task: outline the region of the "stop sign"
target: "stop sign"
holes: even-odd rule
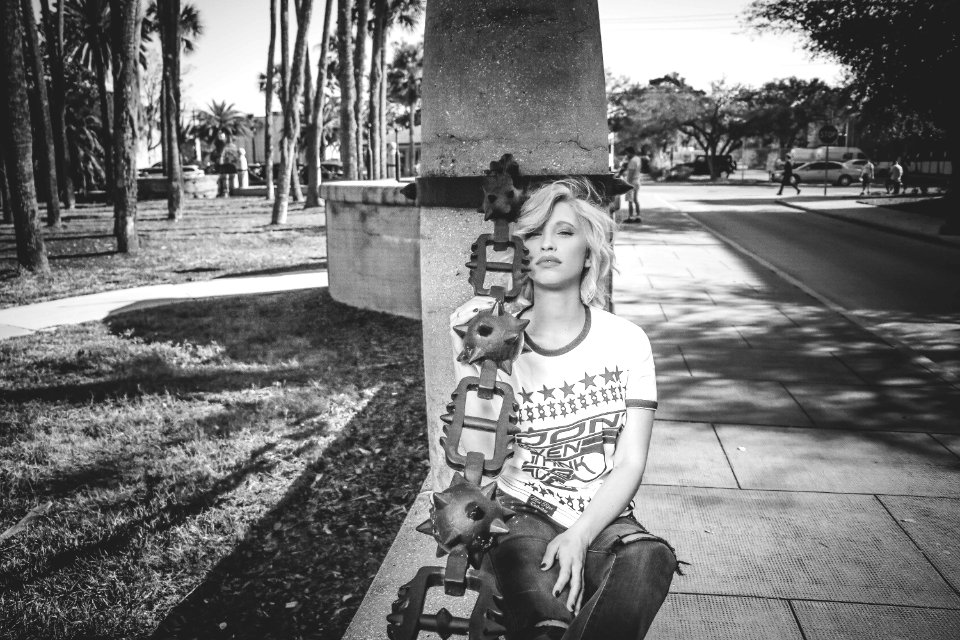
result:
[[[838,129],[832,125],[825,125],[819,129],[818,134],[819,140],[823,143],[828,145],[836,141],[839,135]]]

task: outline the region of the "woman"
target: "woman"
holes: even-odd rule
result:
[[[611,241],[614,225],[606,213],[590,201],[596,197],[586,182],[564,180],[541,187],[524,204],[516,230],[530,251],[531,273],[523,297],[531,303],[518,316],[529,321],[524,338],[528,351],[516,358],[511,375],[499,374],[515,389],[520,405],[515,451],[498,480],[500,501],[518,514],[508,521],[509,530],[488,553],[485,567],[495,574],[503,594],[508,640],[596,638],[606,640],[643,638],[664,599],[678,563],[670,545],[648,532],[633,518],[633,499],[643,475],[657,403],[653,361],[648,338],[638,326],[603,310],[614,259]],[[453,326],[466,321],[480,309],[485,298],[474,298],[452,315]],[[465,451],[484,451],[484,434],[465,429],[461,443]],[[476,370],[458,362],[460,375],[476,375]],[[470,415],[478,415],[481,403],[476,403]]]

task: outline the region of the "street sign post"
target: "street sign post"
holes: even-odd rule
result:
[[[837,140],[839,133],[838,129],[834,126],[829,124],[821,127],[818,132],[818,137],[820,141],[826,145],[825,161],[829,163],[829,145]],[[827,196],[828,173],[829,165],[827,163],[824,169],[825,173],[824,190],[824,196]]]

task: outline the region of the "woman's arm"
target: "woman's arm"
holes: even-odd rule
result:
[[[568,530],[554,538],[548,545],[541,566],[545,570],[549,569],[555,560],[559,563],[560,574],[553,590],[555,597],[569,582],[570,590],[566,605],[569,610],[575,613],[579,611],[582,602],[584,561],[587,548],[603,529],[621,515],[638,490],[646,464],[655,411],[637,408],[627,408],[626,425],[619,436],[614,455],[612,470],[581,516]]]

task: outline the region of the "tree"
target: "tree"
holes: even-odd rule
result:
[[[716,161],[717,156],[725,155],[739,147],[747,131],[745,118],[747,111],[741,87],[728,88],[722,83],[713,83],[710,93],[694,89],[675,73],[651,81],[649,90],[645,91],[641,101],[640,120],[656,124],[663,131],[675,130],[692,139],[705,152],[712,181],[720,176],[721,164]]]
[[[304,73],[304,63],[307,35],[312,13],[312,0],[302,0],[298,13],[298,25],[292,67],[286,89],[287,94],[284,103],[284,129],[280,147],[281,155],[281,164],[278,179],[277,191],[273,209],[271,224],[282,224],[286,223],[290,189],[290,173],[296,166],[296,140],[300,126],[300,104],[302,97]],[[285,27],[282,16],[281,32]],[[281,7],[287,1],[282,0]]]
[[[956,122],[956,115],[960,110],[960,100],[955,93],[943,90],[944,79],[953,77],[960,44],[956,28],[955,3],[938,0],[902,0],[894,3],[883,0],[863,0],[853,3],[823,2],[819,0],[753,0],[745,15],[747,24],[762,32],[794,32],[806,36],[805,46],[814,53],[835,59],[848,68],[851,80],[852,95],[863,114],[898,112],[902,121],[935,127],[943,131],[948,157],[955,162],[960,140],[960,129]],[[947,208],[955,213],[945,223],[942,233],[960,234],[960,207],[953,206]],[[948,198],[955,200],[960,173],[952,172]]]
[[[277,4],[276,0],[270,0],[269,8],[270,14],[270,33],[265,80],[265,115],[264,138],[265,160],[264,178],[266,183],[267,199],[274,200],[273,163],[273,150],[272,141],[273,133],[272,108],[274,89],[274,61],[276,42],[276,22]]]
[[[344,177],[348,180],[356,180],[358,176],[358,169],[356,165],[357,151],[356,144],[357,126],[354,103],[357,99],[356,88],[353,65],[353,39],[352,26],[353,0],[339,0],[337,30],[339,67],[338,76],[340,87],[340,153]]]
[[[819,79],[804,80],[794,77],[767,82],[760,89],[744,91],[744,98],[749,106],[748,126],[753,134],[776,138],[782,150],[790,149],[803,139],[812,124],[828,122],[844,112],[844,91],[827,85]]]
[[[386,56],[388,31],[395,25],[409,30],[415,27],[424,11],[424,0],[374,0],[373,11],[373,28],[371,36],[371,66],[369,86],[368,113],[369,144],[371,149],[372,163],[372,177],[377,178],[387,178],[387,137],[386,133],[387,121],[387,63]]]
[[[111,28],[110,4],[108,0],[65,0],[62,9],[67,20],[72,23],[67,32],[75,36],[73,40],[66,42],[66,55],[71,58],[77,58],[83,64],[94,71],[96,75],[100,107],[100,140],[103,150],[104,164],[106,175],[113,176],[113,135],[111,129],[112,116],[107,89],[107,75],[112,55],[110,34]],[[105,186],[108,198],[112,198],[113,187],[112,181],[108,179]]]
[[[46,78],[39,42],[37,27],[32,0],[21,0],[21,10],[27,55],[32,68],[31,100],[34,125],[34,129],[39,138],[40,158],[40,167],[46,191],[47,217],[47,226],[60,227],[60,211],[55,144],[47,89]]]
[[[137,205],[137,168],[136,159],[138,142],[139,91],[138,65],[140,46],[142,12],[140,0],[111,0],[111,33],[113,41],[114,121],[114,205],[118,251],[122,253],[137,253],[140,247],[136,229]]]
[[[409,138],[412,143],[416,117],[417,105],[420,98],[422,72],[423,66],[423,42],[418,43],[402,43],[395,48],[393,61],[387,75],[389,86],[389,95],[391,99],[405,106],[407,111],[405,119],[409,129]],[[407,158],[407,175],[414,175],[414,155],[412,145]]]
[[[211,101],[207,108],[198,112],[197,117],[198,121],[193,130],[193,134],[206,144],[208,148],[212,148],[211,161],[218,164],[222,161],[221,156],[226,145],[235,137],[252,135],[252,125],[250,116],[241,112],[235,108],[234,104],[228,104],[224,101]]]
[[[66,96],[64,54],[64,21],[63,0],[59,0],[55,23],[50,7],[50,0],[41,0],[40,5],[45,35],[47,56],[52,78],[50,100],[50,111],[53,128],[57,170],[57,181],[61,191],[61,199],[66,209],[71,211],[75,206],[74,182],[71,175],[73,171],[66,130]]]
[[[321,141],[323,136],[323,116],[325,104],[325,91],[327,83],[328,57],[330,42],[330,30],[334,0],[325,0],[325,6],[323,28],[321,39],[319,58],[317,65],[316,93],[311,105],[311,112],[307,115],[308,119],[306,156],[307,164],[308,186],[306,196],[305,208],[316,207],[320,205],[320,198],[319,194],[320,178]]]
[[[364,67],[366,56],[369,28],[369,13],[371,0],[357,0],[356,25],[356,35],[354,43],[353,59],[354,84],[356,95],[354,102],[354,117],[356,124],[357,143],[356,147],[357,157],[358,177],[363,177],[365,173],[364,144],[363,108],[364,86]]]
[[[20,3],[15,1],[0,2],[0,77],[6,86],[1,108],[3,138],[0,142],[3,148],[4,172],[10,196],[10,205],[15,228],[18,264],[23,268],[36,273],[49,273],[49,267],[39,223],[38,209],[34,181],[32,157],[33,151],[29,103],[26,86],[26,74],[23,48],[21,10]]]
[[[178,126],[180,119],[180,0],[157,0],[156,4],[160,33],[161,48],[163,59],[162,90],[162,137],[165,142],[163,153],[164,170],[168,184],[168,219],[177,221],[182,218],[183,185]]]

